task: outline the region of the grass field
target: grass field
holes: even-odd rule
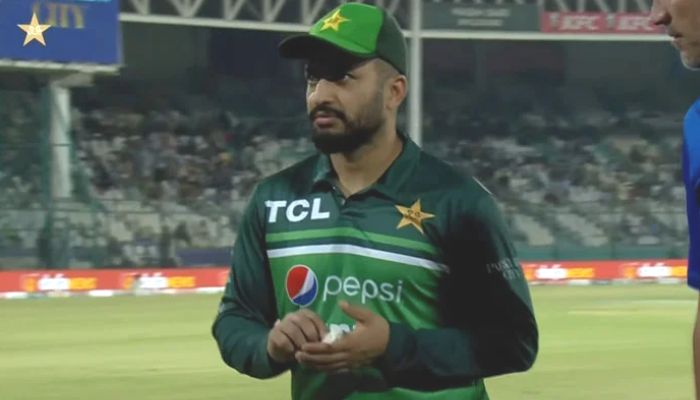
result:
[[[289,376],[265,382],[241,376],[221,363],[209,330],[219,297],[208,295],[98,298],[72,298],[0,301],[0,400],[29,399],[144,400],[245,399],[265,400],[288,399]],[[541,332],[541,351],[535,367],[530,372],[487,380],[492,399],[585,400],[624,399],[674,400],[691,398],[690,335],[696,295],[684,286],[649,286],[534,287],[533,295]]]

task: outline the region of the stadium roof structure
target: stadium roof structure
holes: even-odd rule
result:
[[[422,141],[422,86],[420,78],[422,73],[423,39],[493,40],[624,41],[661,41],[669,39],[649,23],[648,16],[652,0],[365,0],[360,2],[382,6],[396,18],[407,37],[418,40],[409,40],[409,79],[415,83],[408,97],[409,117],[408,128],[410,136],[420,145]],[[345,1],[340,0],[121,0],[120,18],[122,22],[178,25],[290,32],[304,32],[319,18]],[[470,23],[490,23],[495,21],[497,25],[475,26]],[[567,29],[573,24],[585,28],[573,31]],[[487,16],[484,18],[472,18],[474,13]],[[617,28],[630,25],[633,29]],[[624,26],[626,20],[634,22]]]
[[[322,13],[348,1],[338,0],[213,0],[169,0],[165,1],[141,0],[122,0],[122,13],[131,18],[136,15],[147,16],[192,18],[207,17],[229,21],[246,21],[264,23],[290,23],[294,25],[308,25],[313,23]],[[418,0],[423,2],[446,3],[457,5],[482,5],[537,4],[543,11],[558,12],[599,12],[610,13],[649,12],[651,8],[651,0]],[[379,5],[385,8],[401,22],[408,14],[412,0],[355,0],[359,2]],[[290,13],[290,9],[297,12]]]
[[[181,24],[214,27],[227,27],[260,30],[291,31],[304,31],[326,12],[344,2],[336,0],[166,0],[123,0],[121,4],[121,20],[129,22],[143,22],[173,24]],[[402,11],[406,12],[407,0],[377,0],[372,2],[362,1],[384,7],[395,16]]]
[[[320,17],[338,5],[347,1],[339,0],[134,0],[122,0],[120,18],[124,22],[146,23],[290,32],[304,32]],[[413,36],[415,31],[421,38],[432,39],[536,40],[609,41],[657,41],[668,40],[664,35],[621,33],[609,34],[576,32],[572,34],[566,32],[552,33],[476,29],[472,30],[466,29],[449,30],[428,28],[413,30],[412,8],[418,10],[426,4],[441,3],[456,7],[501,7],[533,5],[542,13],[572,13],[634,14],[641,15],[649,13],[652,0],[360,0],[358,1],[384,7],[397,19],[407,37]]]

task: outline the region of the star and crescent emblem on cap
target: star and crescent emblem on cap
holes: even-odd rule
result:
[[[332,29],[337,32],[339,30],[342,23],[350,21],[350,19],[345,18],[340,14],[340,10],[336,10],[331,16],[323,20],[323,28],[322,26],[321,31],[328,29]]]
[[[429,213],[423,212],[421,209],[421,202],[419,198],[411,207],[405,207],[398,205],[395,206],[396,208],[402,216],[402,218],[396,228],[399,229],[409,225],[411,225],[417,229],[421,234],[425,234],[423,230],[422,225],[423,220],[435,217],[434,215]]]
[[[26,34],[23,46],[25,46],[32,41],[35,40],[45,46],[47,45],[42,34],[52,26],[39,24],[38,19],[36,13],[34,13],[31,20],[30,24],[18,24],[18,27],[23,30]]]

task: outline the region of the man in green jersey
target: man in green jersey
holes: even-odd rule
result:
[[[293,399],[488,399],[482,378],[529,369],[533,365],[538,345],[538,334],[527,285],[500,213],[490,193],[474,179],[461,176],[447,164],[425,153],[396,127],[397,110],[407,94],[405,41],[395,20],[379,7],[347,2],[317,21],[308,34],[290,38],[280,44],[281,56],[306,60],[307,106],[313,129],[312,139],[320,153],[263,180],[255,190],[240,225],[234,249],[231,272],[213,329],[223,360],[238,371],[257,378],[270,378],[291,369]],[[336,340],[326,340],[328,331],[346,333]]]

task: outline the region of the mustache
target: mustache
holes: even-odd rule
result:
[[[312,121],[321,113],[327,114],[335,117],[343,121],[347,121],[345,114],[341,111],[330,107],[325,105],[319,105],[312,110],[309,114],[309,119]]]

